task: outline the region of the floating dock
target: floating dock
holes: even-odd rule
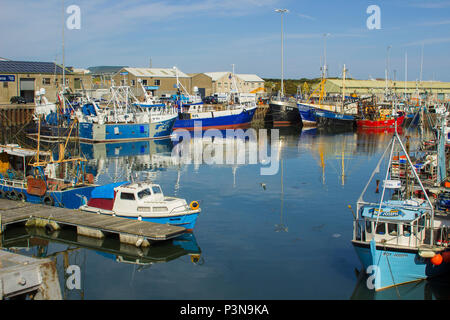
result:
[[[77,210],[68,209],[31,203],[0,199],[0,235],[9,226],[16,224],[22,224],[45,227],[49,233],[62,227],[67,226],[76,227],[78,234],[86,236],[100,239],[109,234],[113,234],[118,235],[121,242],[135,245],[139,247],[149,246],[152,241],[161,241],[171,239],[177,237],[186,232],[186,229],[182,227],[136,220],[132,219],[90,213]]]

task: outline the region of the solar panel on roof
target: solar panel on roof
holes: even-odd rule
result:
[[[58,74],[62,74],[63,70],[62,68],[54,63],[48,62],[38,62],[16,61],[0,61],[0,72],[5,73],[41,73],[52,74],[56,73]],[[73,73],[67,70],[66,70],[67,75]]]

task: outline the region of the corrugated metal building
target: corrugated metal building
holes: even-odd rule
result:
[[[421,94],[427,93],[432,95],[434,99],[443,100],[450,100],[450,82],[428,81],[422,81],[421,83],[414,81],[408,81],[406,84],[406,93],[407,97],[413,97],[417,94],[417,90]],[[386,80],[345,80],[345,90],[347,95],[354,93],[358,95],[374,94],[381,97],[385,92],[386,84]],[[325,85],[326,92],[330,94],[342,94],[343,83],[342,79],[327,79]],[[388,81],[388,85],[395,93],[403,95],[405,92],[405,81],[393,81]],[[313,90],[317,88],[318,84],[313,86]]]
[[[176,78],[177,78],[175,69],[171,68],[135,68],[128,67],[120,69],[112,78],[116,86],[121,85],[130,86],[136,96],[143,96],[143,91],[138,81],[139,78],[147,91],[151,91],[153,95],[160,96],[164,94],[175,94],[177,90],[176,86],[177,82]],[[191,90],[191,77],[178,69],[178,78],[181,83],[187,90]],[[193,92],[189,93],[193,95]]]

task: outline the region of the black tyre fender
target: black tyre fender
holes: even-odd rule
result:
[[[19,192],[17,195],[17,200],[20,201],[26,201],[26,196],[23,192]]]
[[[13,190],[9,192],[9,199],[13,200],[17,200],[17,194],[19,194],[15,191]]]
[[[54,199],[49,195],[45,195],[42,201],[44,205],[46,205],[53,206],[54,204]]]

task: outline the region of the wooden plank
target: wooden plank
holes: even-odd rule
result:
[[[31,207],[34,205],[31,203],[18,201],[14,201],[6,199],[0,199],[0,212],[10,210],[16,209],[24,207]]]
[[[26,221],[31,217],[51,220],[61,224],[91,228],[113,233],[144,237],[150,240],[166,240],[177,236],[185,232],[185,228],[170,225],[166,225],[145,221],[92,213],[62,208],[46,206],[41,204],[35,204],[29,203],[25,206],[19,202],[8,200],[0,199],[0,205],[9,209],[5,211],[0,211],[2,218],[2,224],[5,225],[21,221]]]

